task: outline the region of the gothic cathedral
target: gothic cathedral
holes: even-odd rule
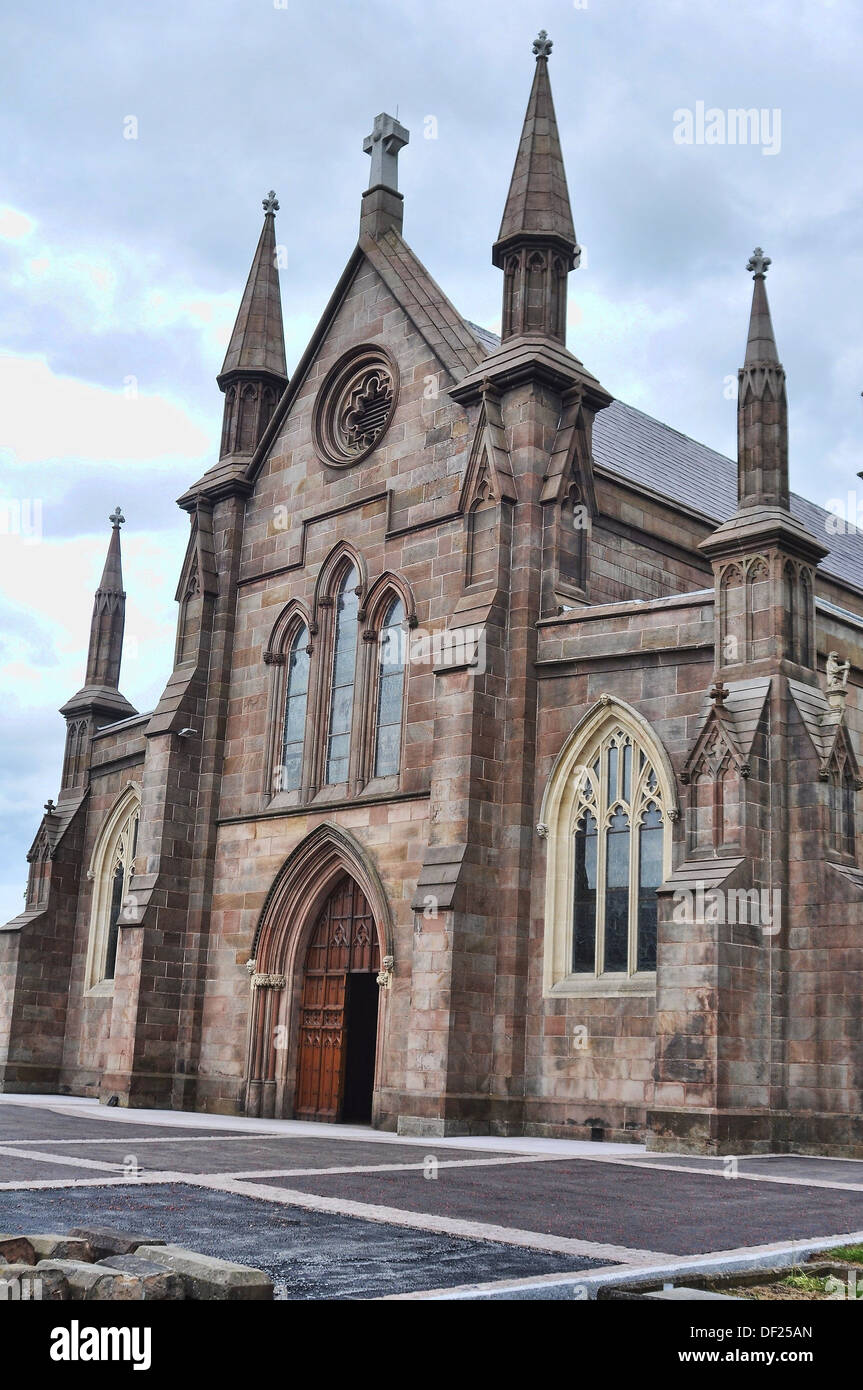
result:
[[[68,730],[57,802],[49,801],[31,849],[25,911],[0,930],[0,1091],[79,1094],[127,1105],[371,1124],[407,1135],[523,1134],[633,1141],[685,1152],[818,1152],[863,1157],[863,870],[856,859],[863,666],[863,547],[855,534],[832,534],[821,508],[789,492],[787,397],[764,284],[769,259],[756,250],[748,338],[739,375],[737,465],[614,398],[566,345],[568,277],[580,261],[549,80],[550,40],[543,34],[493,261],[503,278],[501,339],[462,317],[405,242],[397,160],[409,133],[388,114],[375,119],[357,245],[293,374],[286,366],[272,193],[218,384],[225,398],[220,458],[178,499],[191,524],[179,584],[175,662],[156,709],[139,714],[119,691],[125,603],[118,508],[94,609],[84,685],[60,710]]]

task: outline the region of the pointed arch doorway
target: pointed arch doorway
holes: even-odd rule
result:
[[[372,910],[360,886],[347,873],[337,881],[319,911],[305,952],[299,1020],[296,1096],[294,1110],[296,1118],[323,1121],[369,1122],[372,1114],[379,994],[380,949]]]

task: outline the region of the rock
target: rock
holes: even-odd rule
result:
[[[729,1295],[702,1289],[684,1286],[678,1286],[672,1288],[652,1291],[641,1296],[647,1299],[652,1300],[675,1301],[713,1301],[717,1300],[732,1301],[742,1301],[735,1295]]]
[[[40,1262],[36,1267],[37,1272],[58,1270],[64,1277],[68,1286],[68,1298],[72,1300],[101,1301],[142,1301],[144,1297],[143,1285],[139,1278],[101,1265],[72,1260],[58,1259]]]
[[[20,1263],[34,1265],[36,1261],[36,1254],[29,1238],[24,1236],[0,1235],[0,1256],[10,1264]]]
[[[147,1258],[143,1258],[135,1254],[108,1257],[98,1264],[135,1277],[141,1281],[144,1300],[182,1300],[185,1296],[183,1280],[179,1275]]]
[[[92,1261],[92,1253],[86,1240],[79,1239],[61,1234],[30,1234],[26,1238],[33,1247],[36,1261],[49,1260],[67,1260],[87,1262]]]
[[[131,1255],[142,1245],[165,1245],[164,1241],[154,1237],[110,1228],[92,1227],[78,1227],[71,1230],[68,1235],[85,1240],[92,1250],[94,1259],[102,1261],[109,1257]]]
[[[42,1269],[26,1263],[6,1263],[0,1267],[0,1301],[40,1301],[63,1300],[68,1297],[68,1285],[65,1275],[60,1271],[53,1269]]]
[[[263,1271],[193,1252],[176,1245],[138,1247],[137,1255],[181,1276],[187,1298],[207,1300],[273,1300],[273,1282]]]

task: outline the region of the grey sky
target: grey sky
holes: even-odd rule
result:
[[[281,276],[290,368],[295,363],[353,246],[369,164],[361,145],[378,111],[396,112],[412,136],[399,161],[407,239],[463,314],[494,328],[500,319],[500,278],[490,261],[532,75],[531,39],[544,26],[555,42],[550,69],[577,230],[587,262],[571,279],[570,346],[611,392],[733,457],[736,408],[726,386],[742,359],[751,284],[743,268],[756,243],[774,259],[767,285],[790,391],[792,486],[823,504],[857,485],[863,417],[860,220],[863,178],[859,68],[863,22],[857,0],[586,0],[472,0],[364,0],[191,0],[122,6],[102,0],[6,7],[2,22],[6,72],[0,90],[4,183],[0,190],[0,499],[42,518],[33,536],[0,534],[0,653],[5,711],[0,786],[0,918],[20,910],[27,849],[44,799],[56,795],[64,729],[56,707],[81,684],[90,608],[108,537],[107,512],[123,503],[129,646],[120,688],[140,708],[150,708],[170,672],[175,590],[188,522],[172,500],[214,459],[222,406],[215,380],[260,227],[262,195],[274,186],[282,203],[276,231],[289,260]],[[697,105],[780,111],[780,146],[676,144],[674,113]],[[123,138],[129,116],[137,119],[137,140]]]

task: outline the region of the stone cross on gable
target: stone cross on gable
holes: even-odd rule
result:
[[[266,215],[276,214],[280,207],[279,202],[275,194],[274,190],[270,190],[267,196],[263,199],[262,203],[263,209]]]
[[[371,156],[370,189],[381,185],[393,191],[398,191],[398,153],[409,141],[409,131],[390,115],[383,113],[375,118],[373,132],[363,141],[363,150]]]
[[[548,58],[551,52],[553,44],[546,32],[543,28],[533,43],[533,52],[537,58]]]
[[[761,248],[757,246],[746,267],[748,271],[752,272],[754,276],[764,278],[768,268],[771,263],[771,258],[765,257]]]
[[[114,511],[108,518],[114,529],[118,529],[125,522],[125,518],[122,513],[119,503]]]
[[[726,699],[730,692],[721,680],[714,684],[709,693],[711,699],[718,707],[722,707]]]

